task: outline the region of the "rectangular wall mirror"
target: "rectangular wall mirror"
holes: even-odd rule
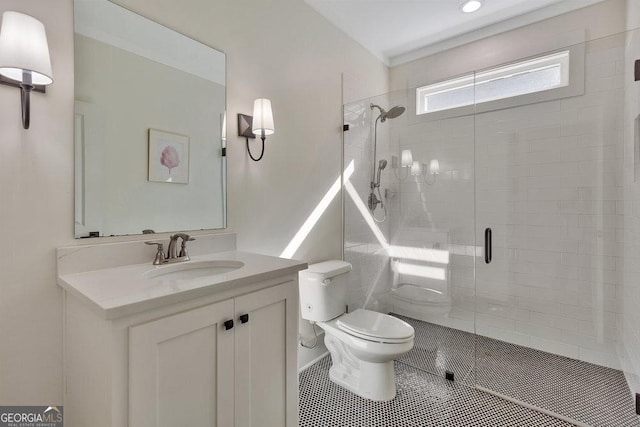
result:
[[[226,159],[224,155],[225,144],[226,66],[225,54],[110,2],[106,0],[76,0],[74,4],[75,48],[75,238],[138,234],[146,230],[161,232],[224,228],[226,224]]]

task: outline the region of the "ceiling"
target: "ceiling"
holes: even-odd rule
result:
[[[463,13],[458,9],[463,0],[304,0],[312,7],[387,64],[393,66],[451,47],[451,41],[455,39],[460,44],[501,32],[597,3],[603,0],[484,0],[484,6],[476,12],[468,14]]]

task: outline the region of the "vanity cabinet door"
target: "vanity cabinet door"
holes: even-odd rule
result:
[[[234,343],[234,328],[226,329],[224,322],[234,318],[234,300],[228,300],[167,317],[148,323],[131,327],[129,334],[129,425],[135,427],[215,426],[226,427],[233,425],[234,389],[233,369]]]
[[[236,358],[235,363],[235,427],[293,427],[298,425],[297,333],[298,317],[298,295],[296,281],[283,284],[235,298],[235,352]]]

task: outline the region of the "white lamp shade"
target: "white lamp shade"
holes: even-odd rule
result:
[[[12,11],[3,12],[0,30],[0,74],[10,79],[23,83],[23,71],[30,71],[32,84],[47,85],[53,82],[53,77],[47,40],[44,25],[38,20],[28,15]]]
[[[227,130],[226,121],[226,110],[222,115],[221,134],[221,139],[226,141]]]
[[[414,161],[412,164],[410,171],[411,175],[416,176],[421,175],[422,171],[422,166],[419,161]]]
[[[437,159],[433,159],[430,163],[430,173],[436,175],[440,173],[440,169],[439,162]]]
[[[401,155],[401,167],[412,167],[413,163],[412,153],[411,150],[402,150]]]
[[[264,135],[270,135],[275,132],[271,101],[268,99],[255,99],[254,104],[253,115],[252,132],[257,135],[261,135],[264,131]]]

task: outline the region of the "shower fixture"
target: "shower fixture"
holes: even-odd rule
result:
[[[406,108],[402,106],[396,106],[392,107],[389,111],[384,110],[384,109],[377,105],[372,103],[370,106],[371,109],[377,108],[380,112],[378,119],[380,119],[380,122],[385,122],[387,118],[392,119],[396,118],[403,114]]]
[[[378,164],[377,174],[375,176],[374,181],[371,182],[371,192],[368,199],[368,203],[369,209],[373,212],[379,203],[384,208],[382,201],[382,197],[380,194],[380,188],[381,172],[386,168],[387,164],[387,160],[381,159]],[[378,197],[374,194],[374,189],[377,189]],[[386,212],[385,215],[386,218]]]
[[[387,164],[387,160],[382,159],[382,160],[379,161],[379,164],[376,179],[375,183],[375,187],[379,187],[380,186],[381,172],[386,168]]]
[[[388,111],[375,104],[371,103],[370,108],[372,111],[376,107],[380,113],[375,121],[374,130],[373,160],[372,167],[372,174],[370,188],[371,189],[368,200],[368,206],[375,221],[380,222],[384,222],[386,219],[386,207],[382,201],[382,197],[380,191],[380,176],[382,171],[387,165],[387,160],[382,160],[379,162],[377,172],[376,169],[377,142],[377,127],[378,121],[384,122],[388,119],[393,119],[398,117],[404,113],[406,107],[400,106],[394,106]],[[380,220],[376,218],[374,212],[378,205],[378,204],[383,208],[384,216]],[[377,190],[378,195],[374,194]]]

